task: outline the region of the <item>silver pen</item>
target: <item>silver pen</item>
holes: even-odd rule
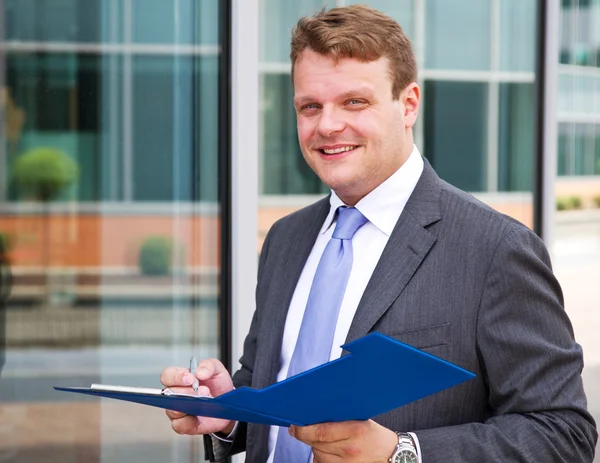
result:
[[[198,364],[197,360],[195,356],[193,356],[190,361],[190,372],[193,376],[194,377],[194,381],[192,385],[193,390],[197,393],[199,386],[199,382],[197,377],[196,376],[196,372]]]

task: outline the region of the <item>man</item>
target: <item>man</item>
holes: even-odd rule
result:
[[[167,411],[175,431],[184,434],[205,434],[207,456],[214,460],[246,449],[248,462],[371,462],[592,462],[597,435],[594,420],[588,413],[581,380],[582,354],[562,305],[561,289],[552,274],[545,246],[529,229],[442,181],[414,146],[412,131],[421,103],[414,54],[399,25],[387,16],[364,6],[347,6],[301,19],[293,33],[291,59],[299,141],[305,160],[332,192],[329,197],[278,221],[269,232],[261,253],[256,295],[257,307],[244,347],[240,370],[231,378],[221,363],[213,359],[202,362],[196,372],[203,393],[217,396],[243,385],[261,388],[342,354],[338,346],[377,330],[475,372],[477,378],[364,422],[331,423],[286,429],[189,416]],[[166,387],[189,386],[194,378],[184,369],[172,367],[165,370],[160,379]],[[334,251],[340,263],[331,264]]]

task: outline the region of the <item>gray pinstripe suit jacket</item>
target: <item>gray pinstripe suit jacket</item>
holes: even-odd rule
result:
[[[348,342],[376,330],[474,371],[478,378],[377,417],[376,421],[395,431],[415,431],[419,437],[424,463],[475,462],[592,462],[597,437],[596,424],[588,412],[580,374],[583,366],[581,347],[574,341],[573,330],[564,310],[561,290],[551,271],[548,254],[541,240],[523,225],[490,209],[469,195],[442,181],[426,161],[423,174],[399,219],[362,298],[347,337]],[[257,289],[257,307],[245,345],[240,368],[234,376],[236,386],[266,387],[276,381],[286,312],[301,271],[330,207],[328,197],[277,222],[270,230],[261,253]],[[245,450],[249,463],[266,462],[267,456],[268,426],[242,424],[232,445],[213,444],[206,438],[207,457],[212,459]]]

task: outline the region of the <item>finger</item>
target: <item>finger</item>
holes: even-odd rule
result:
[[[172,410],[165,410],[165,412],[168,418],[171,420],[179,419],[187,415],[185,413]]]
[[[219,360],[215,359],[207,359],[200,362],[199,363],[195,373],[196,377],[200,380],[208,380],[215,376],[217,376],[226,372],[228,373],[223,364]]]
[[[212,397],[210,389],[206,386],[199,386],[197,391],[195,391],[190,387],[183,387],[173,386],[169,387],[169,391],[175,393],[179,393],[192,395],[196,395],[202,397]]]
[[[178,386],[188,386],[192,385],[194,381],[194,377],[189,371],[189,369],[178,367],[168,367],[162,371],[160,378],[160,382],[167,387]]]
[[[190,415],[185,415],[184,417],[177,419],[171,421],[172,428],[177,434],[186,435],[194,435],[198,433],[197,431],[199,422],[198,418]]]

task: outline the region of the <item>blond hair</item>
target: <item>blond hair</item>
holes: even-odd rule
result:
[[[317,53],[331,57],[336,61],[342,58],[353,58],[365,62],[374,61],[383,57],[389,60],[393,99],[398,99],[403,89],[408,85],[417,80],[417,65],[411,43],[399,24],[390,17],[374,9],[364,5],[352,5],[328,10],[325,8],[313,16],[301,18],[292,32],[290,57],[292,65],[292,77],[296,63],[302,51],[308,48]]]

